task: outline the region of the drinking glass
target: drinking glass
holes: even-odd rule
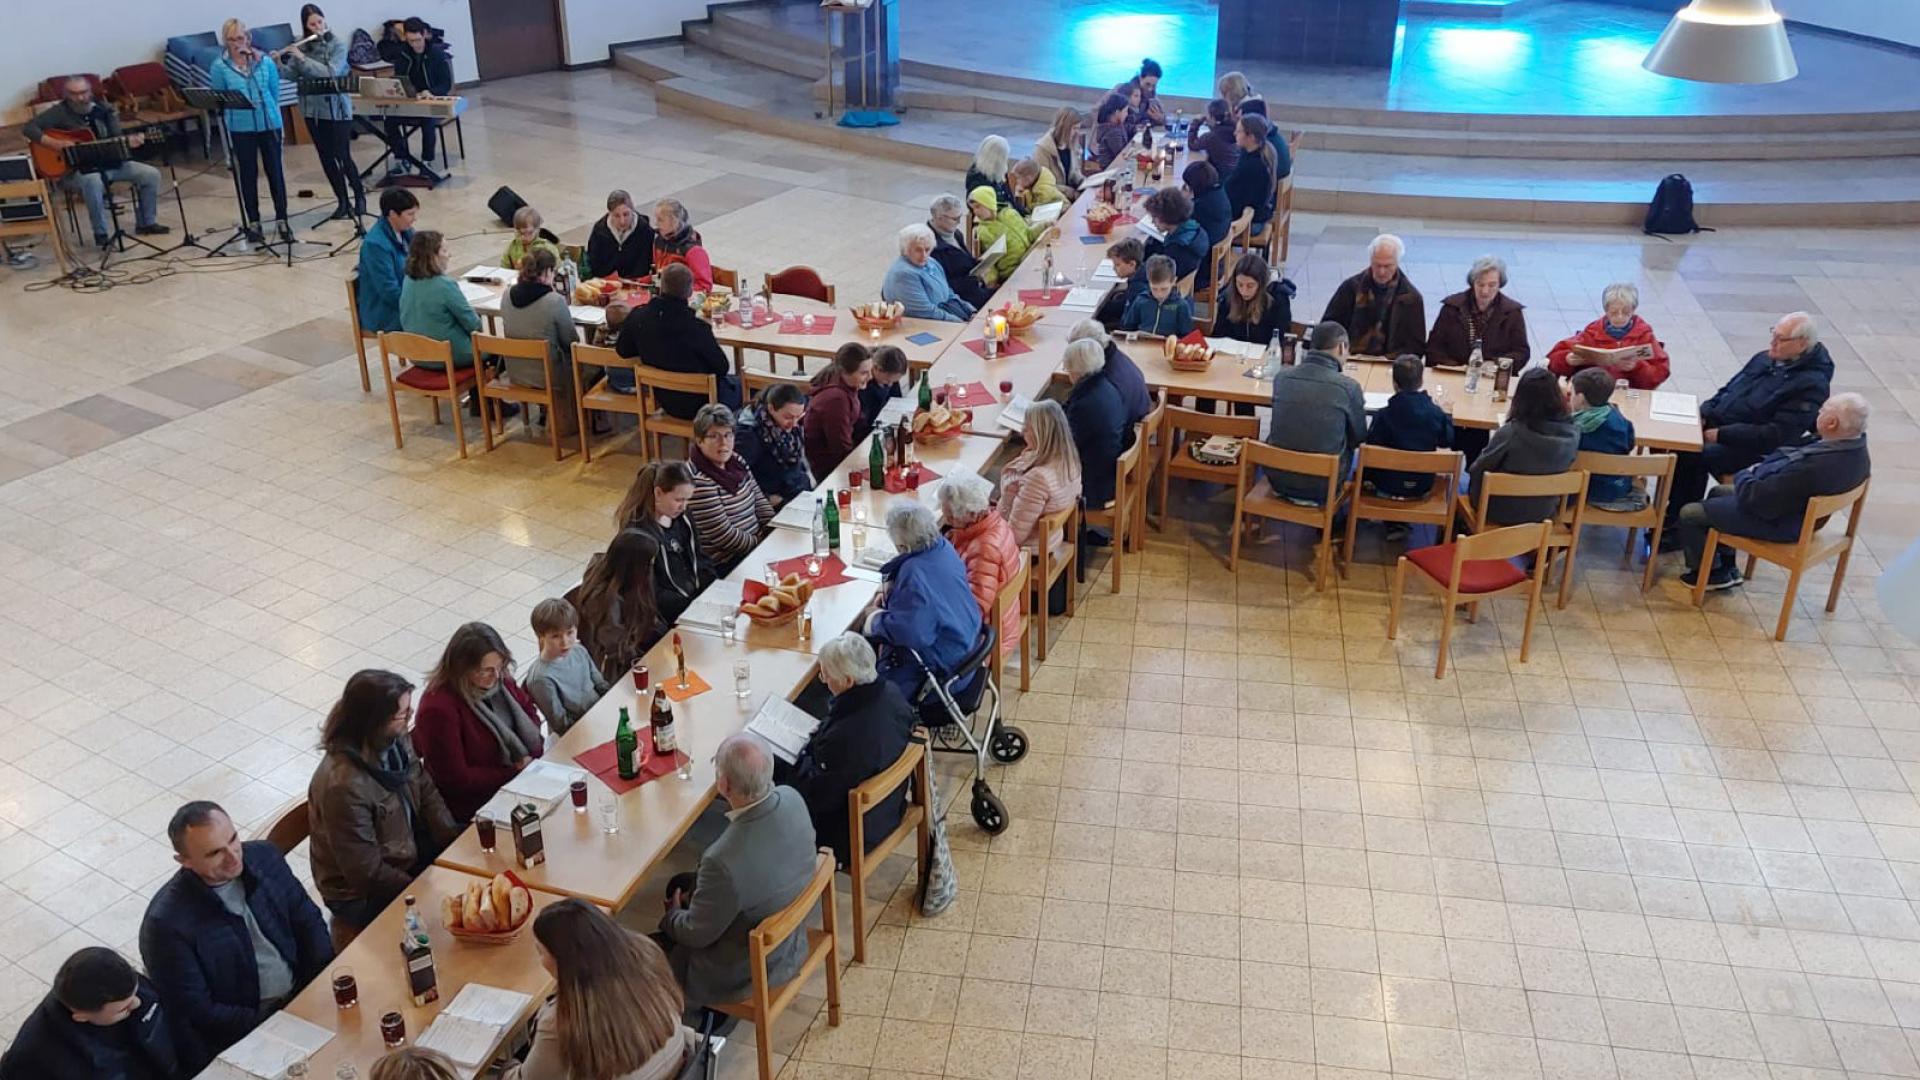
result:
[[[583,814],[587,811],[588,797],[588,788],[584,779],[577,779],[570,782],[569,793],[575,814]]]
[[[1013,384],[1011,380],[1002,379],[999,384],[1000,398],[1002,404],[1010,403],[1013,390]]]
[[[737,699],[745,700],[751,695],[751,662],[746,659],[740,659],[735,661],[733,665],[734,693]]]
[[[336,1007],[341,1010],[351,1009],[357,1007],[357,983],[351,966],[342,965],[334,968],[332,974],[332,987]]]
[[[807,332],[811,332],[815,322],[814,317],[811,313],[803,315],[801,322],[803,331]]]
[[[736,609],[729,608],[721,615],[720,624],[723,637],[731,641],[736,637],[738,622],[738,613]]]
[[[380,1030],[384,1046],[390,1051],[403,1047],[406,1042],[406,1028],[403,1014],[397,1010],[385,1012],[380,1019]]]
[[[949,375],[944,378],[943,387],[945,394],[946,401],[951,405],[957,402],[956,390],[958,383],[956,377]]]
[[[824,560],[817,554],[809,554],[805,565],[806,575],[810,578],[818,577],[822,570]]]
[[[676,778],[682,781],[686,781],[692,779],[692,759],[690,754],[683,749],[677,749],[674,751],[676,758]]]
[[[496,830],[496,823],[489,815],[481,814],[475,816],[475,826],[477,838],[482,851],[486,853],[491,853],[495,850]]]
[[[636,694],[644,695],[649,687],[649,669],[643,661],[636,659],[632,665],[631,671]]]
[[[598,801],[599,814],[603,833],[609,836],[617,834],[619,830],[617,796],[610,791]]]

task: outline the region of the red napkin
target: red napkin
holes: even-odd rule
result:
[[[758,317],[752,319],[750,325],[742,319],[740,310],[726,312],[725,321],[733,325],[740,326],[750,329],[780,321],[782,317],[768,310],[762,309],[757,313]]]
[[[613,739],[575,755],[574,762],[598,777],[616,794],[623,794],[640,786],[648,781],[674,772],[677,764],[673,756],[654,753],[650,727],[643,713],[636,731],[639,743],[638,752],[641,762],[637,777],[632,780],[623,779],[618,773],[618,757],[615,743]]]
[[[1196,328],[1178,339],[1179,344],[1204,344],[1206,339],[1204,334]]]
[[[1050,307],[1059,306],[1066,297],[1068,289],[1064,287],[1048,289],[1022,289],[1018,291],[1018,300],[1028,305],[1038,307]]]
[[[1112,219],[1112,225],[1115,227],[1131,225],[1138,223],[1138,218],[1131,214],[1124,212]]]
[[[830,553],[821,563],[820,572],[810,579],[816,591],[852,580],[846,573],[847,566],[838,555]],[[806,564],[810,556],[797,556],[769,563],[770,568],[783,577],[794,572],[806,577]],[[764,596],[765,585],[748,579],[747,586],[759,584]],[[848,523],[842,523],[842,529],[849,528]]]
[[[969,408],[988,405],[994,403],[994,398],[986,386],[978,380],[970,383],[956,384],[948,404],[951,407]]]
[[[999,344],[998,356],[1002,358],[1032,351],[1032,347],[1016,337],[1011,337]],[[984,339],[974,339],[963,343],[965,347],[984,359],[986,355],[986,348]]]
[[[909,490],[905,477],[895,469],[889,469],[884,479],[884,488],[889,493],[903,493]],[[923,464],[916,462],[915,468],[919,486],[923,486],[933,480],[939,479],[941,474],[932,471]]]
[[[803,316],[789,313],[780,315],[782,333],[804,333],[818,336],[832,333],[837,318],[834,314],[816,315],[810,330],[802,323]]]

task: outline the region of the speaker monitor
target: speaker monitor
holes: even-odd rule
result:
[[[488,207],[504,225],[512,226],[514,216],[519,209],[528,204],[508,187],[503,185],[488,200]]]

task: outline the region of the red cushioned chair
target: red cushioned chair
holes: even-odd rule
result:
[[[837,292],[834,286],[825,283],[817,271],[808,266],[792,266],[768,275],[766,281],[768,289],[772,294],[799,296],[830,305],[835,305]]]
[[[440,424],[440,402],[445,400],[449,405],[462,459],[468,458],[460,396],[474,383],[476,368],[453,369],[451,343],[416,334],[400,332],[381,332],[378,337],[396,449],[404,448],[396,395],[402,391],[427,397],[432,401],[434,424]],[[420,361],[441,364],[438,370],[418,367]],[[393,361],[397,357],[400,363],[400,372],[396,375]]]
[[[1387,633],[1388,639],[1396,639],[1403,591],[1409,567],[1416,569],[1418,579],[1443,597],[1442,625],[1435,679],[1443,678],[1446,669],[1456,606],[1468,604],[1468,621],[1476,621],[1479,602],[1499,596],[1526,592],[1527,606],[1519,660],[1526,661],[1542,588],[1549,566],[1550,526],[1544,522],[1502,528],[1467,536],[1452,543],[1416,549],[1400,556],[1396,567]],[[1526,554],[1534,555],[1534,570],[1530,575],[1507,560]]]

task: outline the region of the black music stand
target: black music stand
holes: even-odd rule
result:
[[[129,146],[123,140],[76,143],[62,150],[63,159],[73,169],[84,172],[104,172],[131,161]],[[163,254],[163,249],[135,234],[129,234],[121,224],[120,207],[112,192],[112,184],[102,175],[103,199],[112,219],[114,228],[102,250],[100,270],[104,272],[115,254],[125,254],[128,239],[147,248],[155,254]]]
[[[209,252],[209,257],[222,256],[228,246],[247,238],[248,223],[228,126],[223,118],[219,125],[223,154],[229,170],[239,221],[232,234]],[[253,105],[243,92],[216,90],[205,87],[183,87],[180,91],[187,104],[211,117],[216,110],[223,112],[230,109],[249,110]],[[269,242],[264,248],[273,246]]]
[[[352,95],[357,93],[360,77],[356,75],[321,78],[298,78],[297,83],[298,92],[303,96],[316,96],[337,94]],[[356,212],[352,218],[353,234],[332,246],[327,254],[330,259],[365,238],[366,232],[361,213]]]

